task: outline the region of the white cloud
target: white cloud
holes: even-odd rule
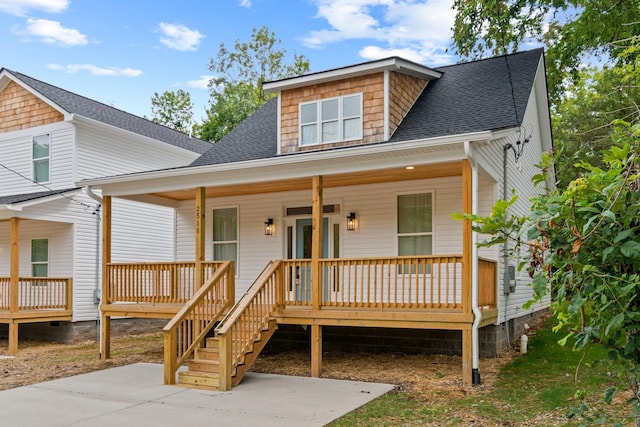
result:
[[[0,11],[17,16],[24,16],[28,11],[32,10],[40,12],[55,13],[60,13],[67,9],[69,5],[69,0],[0,0]]]
[[[168,23],[162,22],[159,24],[160,30],[163,35],[160,40],[164,45],[171,49],[182,51],[194,51],[200,43],[204,35],[196,30],[192,30],[183,25],[170,24]]]
[[[326,20],[330,27],[310,32],[302,41],[307,47],[320,48],[334,43],[355,39],[375,41],[379,44],[365,47],[359,52],[363,58],[372,59],[396,55],[419,62],[427,62],[431,65],[453,61],[453,56],[444,53],[451,43],[452,34],[451,30],[456,12],[452,8],[453,0],[354,0],[347,2],[340,0],[315,0],[318,7],[317,17]]]
[[[104,67],[100,67],[90,64],[71,64],[65,65],[53,64],[49,64],[48,67],[50,69],[63,71],[69,73],[76,73],[80,71],[87,71],[91,74],[97,76],[114,76],[137,77],[143,74],[144,71],[130,68]]]
[[[253,5],[252,4],[251,0],[240,0],[239,6],[249,8]]]
[[[215,76],[211,75],[201,75],[198,79],[194,80],[190,80],[186,82],[187,86],[199,89],[208,89],[208,87],[210,80]]]
[[[87,36],[72,28],[66,28],[62,26],[60,22],[44,19],[27,19],[25,28],[16,27],[12,28],[14,33],[22,36],[39,38],[43,43],[58,45],[65,47],[78,46],[82,46],[88,44]]]

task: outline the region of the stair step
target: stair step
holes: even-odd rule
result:
[[[217,373],[202,372],[188,371],[182,371],[178,373],[178,383],[182,385],[189,385],[205,387],[210,387],[216,390],[219,386],[219,377]]]
[[[198,372],[215,373],[219,373],[219,361],[215,360],[196,359],[188,360],[188,367],[190,372]]]
[[[205,339],[205,348],[212,349],[219,349],[219,338],[215,337],[210,337]]]
[[[219,350],[217,349],[205,348],[197,348],[195,351],[195,359],[201,359],[205,360],[218,361],[219,359]]]

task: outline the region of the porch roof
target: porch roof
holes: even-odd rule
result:
[[[68,193],[73,192],[80,191],[80,187],[73,187],[64,189],[35,192],[10,195],[4,196],[0,196],[0,209],[18,210],[27,205],[37,204],[46,202],[63,197]]]

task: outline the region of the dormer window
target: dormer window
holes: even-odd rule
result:
[[[309,102],[300,104],[300,146],[306,146],[362,139],[362,93],[358,94],[338,97]]]

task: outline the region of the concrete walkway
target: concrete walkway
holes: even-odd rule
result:
[[[247,374],[240,385],[227,392],[208,391],[163,385],[163,366],[156,364],[140,363],[7,390],[0,392],[0,425],[15,427],[51,427],[74,426],[108,427],[121,426],[152,427],[213,426],[234,426],[287,427],[322,426],[376,398],[390,391],[394,386],[385,384],[251,373]]]

